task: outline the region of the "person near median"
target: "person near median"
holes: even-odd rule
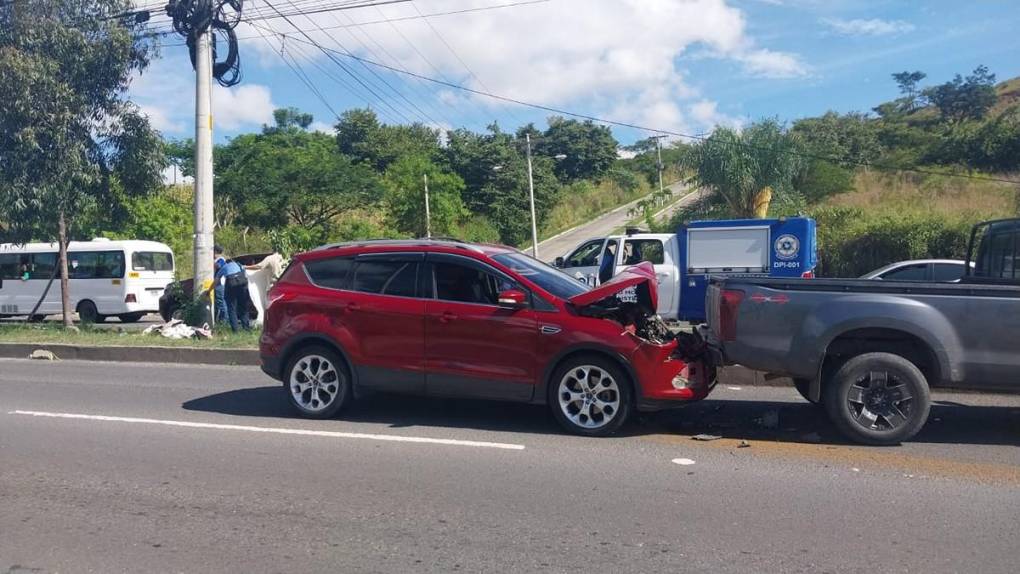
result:
[[[219,256],[215,263],[215,272],[213,288],[222,281],[224,282],[224,298],[227,309],[227,317],[233,332],[237,332],[239,323],[244,330],[251,330],[248,311],[248,279],[244,268],[236,262]]]
[[[228,321],[228,316],[224,284],[222,279],[218,279],[214,281],[214,293],[215,323],[223,323]],[[222,246],[216,244],[214,247],[214,256],[217,261],[223,257],[224,251]]]

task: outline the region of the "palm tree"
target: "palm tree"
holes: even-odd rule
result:
[[[752,125],[740,132],[730,128],[718,127],[709,138],[691,147],[682,159],[682,164],[691,174],[688,182],[709,192],[691,210],[704,215],[743,218],[761,218],[766,216],[770,202],[774,199],[785,199],[793,193],[792,181],[801,168],[801,158],[796,154],[794,141],[776,120],[766,120]]]

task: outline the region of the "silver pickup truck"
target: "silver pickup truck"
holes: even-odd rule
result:
[[[822,404],[838,429],[852,440],[869,444],[895,444],[913,437],[925,424],[930,408],[929,387],[952,387],[982,390],[1020,392],[1020,219],[982,222],[972,231],[968,259],[974,265],[960,283],[928,283],[843,279],[713,279],[707,294],[708,324],[699,329],[716,364],[739,364],[753,369],[791,377],[806,400]]]

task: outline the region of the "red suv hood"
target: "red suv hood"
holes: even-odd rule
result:
[[[610,280],[591,290],[570,298],[569,301],[577,307],[584,307],[596,303],[619,293],[628,288],[636,286],[647,285],[648,294],[652,311],[658,307],[657,300],[657,284],[653,265],[648,262],[642,262],[623,271]]]

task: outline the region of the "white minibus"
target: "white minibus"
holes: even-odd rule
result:
[[[136,240],[116,241],[101,238],[86,242],[70,242],[68,250],[68,270],[71,307],[77,312],[82,322],[101,322],[112,315],[124,322],[136,322],[146,314],[159,312],[159,299],[167,285],[174,280],[174,260],[172,250],[163,243]],[[58,261],[58,246],[54,243],[32,243],[28,244],[0,244],[0,317],[29,315],[42,295]],[[39,321],[50,315],[62,313],[59,277],[53,283],[42,304],[30,320]]]

